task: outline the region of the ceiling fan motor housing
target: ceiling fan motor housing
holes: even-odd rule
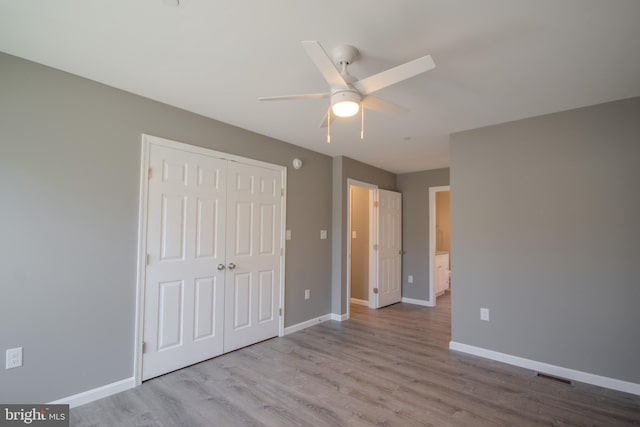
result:
[[[341,65],[343,64],[348,65],[352,64],[358,57],[359,53],[358,49],[352,46],[348,45],[339,45],[332,50],[332,57],[336,64]]]

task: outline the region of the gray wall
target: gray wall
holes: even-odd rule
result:
[[[138,197],[141,133],[150,134],[286,166],[297,156],[305,162],[299,171],[288,168],[287,228],[292,230],[293,240],[287,242],[286,287],[286,325],[292,325],[331,312],[331,239],[319,240],[319,230],[331,228],[331,158],[59,71],[0,53],[0,236],[0,282],[3,290],[0,300],[0,350],[24,346],[24,367],[10,370],[0,369],[0,402],[48,402],[133,376],[133,357]],[[304,302],[304,289],[311,289],[311,300]]]
[[[349,188],[347,179],[353,179],[375,185],[382,189],[396,191],[396,175],[392,173],[357,161],[343,156],[333,158],[333,181],[332,245],[332,312],[336,314],[346,313],[348,302],[346,272],[346,257],[342,255],[347,253],[347,239],[348,223],[347,212]]]
[[[451,179],[452,245],[455,267],[452,295],[452,341],[640,384],[640,308],[640,98],[634,98],[455,134],[451,137]],[[490,322],[479,321],[479,307],[490,308]]]
[[[351,186],[351,229],[352,233],[351,240],[351,293],[350,297],[366,301],[369,299],[369,208],[369,189],[363,187]],[[355,231],[356,237],[352,238]]]
[[[402,297],[411,298],[421,300],[428,300],[429,296],[429,243],[429,188],[432,187],[449,185],[449,168],[402,174],[397,175],[397,189],[403,193],[403,248],[404,252],[402,264]],[[407,280],[409,274],[414,276],[414,282],[410,285]]]

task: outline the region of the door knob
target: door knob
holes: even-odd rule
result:
[[[231,270],[235,269],[236,265],[232,262],[230,263],[229,263],[227,267],[229,267],[227,268]]]
[[[225,265],[221,263],[222,264],[218,264],[217,269],[217,270],[221,271],[225,269]]]

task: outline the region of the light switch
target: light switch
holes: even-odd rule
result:
[[[408,283],[413,283],[413,279],[414,281],[413,275],[408,275]]]
[[[286,231],[286,240],[291,240],[291,231],[292,230],[288,229]]]
[[[321,230],[320,233],[320,239],[327,239],[327,230]]]
[[[356,239],[357,237],[357,233],[356,231],[352,231],[352,239]]]

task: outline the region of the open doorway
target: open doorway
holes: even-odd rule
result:
[[[375,213],[373,209],[376,197],[377,186],[349,178],[348,183],[349,193],[348,212],[347,249],[347,293],[349,300],[347,307],[347,313],[350,317],[350,305],[354,304],[374,308],[372,290],[374,286],[376,271],[376,260],[372,252],[372,248],[376,241]]]
[[[402,250],[401,242],[402,222],[402,193],[379,189],[377,186],[349,179],[348,184],[349,191],[347,239],[347,295],[349,299],[347,313],[349,317],[351,303],[362,305],[372,308],[380,308],[401,301],[401,272]]]
[[[429,299],[429,305],[435,306],[437,302],[437,297],[450,292],[451,286],[451,273],[450,220],[450,186],[429,187]]]
[[[350,185],[350,229],[349,236],[351,245],[350,272],[350,303],[360,305],[369,306],[369,280],[371,272],[369,251],[371,238],[371,228],[369,207],[372,203],[370,199],[370,189],[356,185]]]

